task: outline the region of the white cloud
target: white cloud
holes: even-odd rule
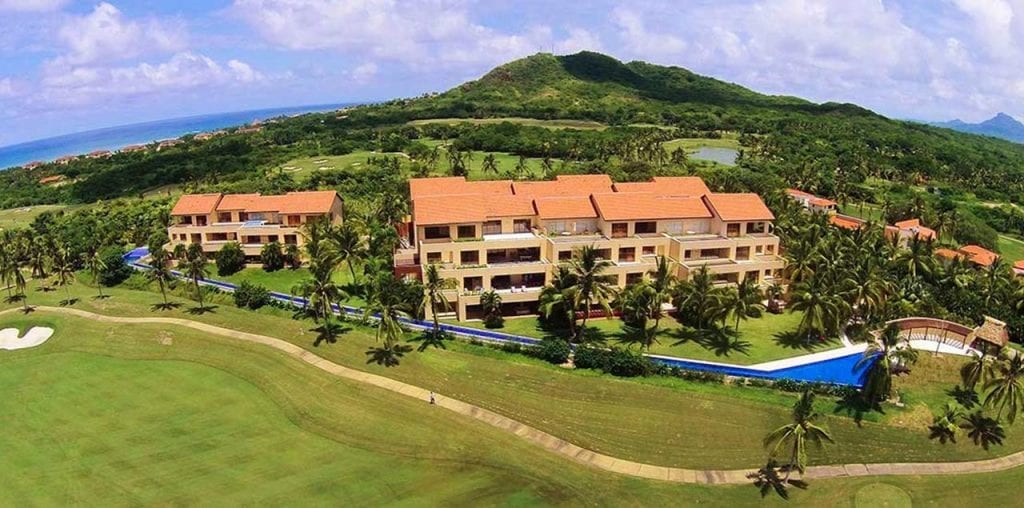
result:
[[[45,104],[81,105],[89,104],[108,97],[126,97],[178,92],[208,87],[218,88],[251,83],[263,80],[264,76],[242,61],[234,60],[221,64],[206,56],[189,52],[174,54],[168,61],[156,64],[142,63],[134,66],[116,67],[69,67],[62,69],[51,67],[41,82],[41,90],[37,99]]]
[[[142,21],[128,19],[114,5],[104,2],[99,4],[87,15],[73,17],[67,20],[57,33],[58,39],[64,44],[66,51],[58,60],[64,63],[75,65],[94,63],[104,63],[131,58],[150,52],[168,52],[181,50],[186,47],[187,36],[183,24],[153,19]]]
[[[350,73],[351,78],[356,82],[363,83],[370,81],[378,73],[378,65],[372,62],[368,62],[360,65],[353,69]]]
[[[235,0],[230,11],[272,45],[290,50],[331,50],[366,57],[398,61],[422,70],[448,66],[477,66],[497,63],[553,48],[573,48],[594,43],[594,36],[583,30],[571,31],[568,39],[558,39],[552,36],[552,30],[545,26],[533,26],[517,33],[486,26],[472,19],[467,2],[453,0]]]
[[[12,79],[7,77],[0,79],[0,98],[9,98],[13,97],[17,95],[14,83]]]
[[[636,12],[624,7],[617,7],[612,14],[612,18],[620,30],[620,36],[629,52],[639,55],[644,55],[648,58],[658,58],[668,56],[677,56],[686,49],[687,45],[681,38],[670,34],[649,31],[642,17]]]
[[[33,12],[42,12],[53,11],[59,9],[69,2],[66,0],[0,0],[0,11]]]

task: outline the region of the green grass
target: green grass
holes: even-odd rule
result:
[[[878,222],[883,222],[882,210],[880,206],[871,203],[851,202],[841,209],[840,213],[866,220],[872,220]]]
[[[270,290],[287,294],[291,294],[293,288],[298,284],[310,278],[308,268],[304,267],[293,270],[287,268],[271,272],[267,272],[260,267],[249,267],[230,275],[222,276],[217,273],[216,265],[212,263],[208,266],[210,278],[232,283],[236,285],[246,281],[255,284],[261,285]],[[351,271],[346,266],[334,272],[334,281],[344,288],[349,287],[352,283]],[[345,303],[352,305],[365,305],[364,301],[356,295]],[[357,265],[356,274],[360,269]]]
[[[110,288],[110,299],[94,300],[95,290],[76,283],[70,290],[80,299],[75,308],[119,316],[171,316],[197,320],[234,329],[274,336],[311,350],[337,363],[404,381],[470,402],[529,424],[580,445],[626,459],[683,467],[753,467],[762,460],[761,438],[773,428],[786,421],[795,396],[769,389],[743,386],[700,383],[671,378],[620,379],[585,370],[571,371],[520,355],[503,352],[458,341],[449,342],[447,349],[408,354],[400,367],[389,369],[365,363],[365,350],[376,343],[372,331],[353,323],[337,343],[313,349],[313,323],[290,319],[292,312],[268,307],[256,312],[235,309],[226,295],[213,298],[214,311],[198,316],[191,313],[192,302],[183,302],[179,309],[163,312],[150,310],[161,299],[158,293]],[[1024,434],[1011,428],[1005,446],[984,451],[965,440],[944,447],[928,440],[925,426],[893,424],[896,418],[912,410],[889,407],[885,415],[871,414],[859,425],[845,415],[835,401],[824,398],[818,401],[826,421],[840,445],[812,454],[812,463],[887,461],[964,460],[997,456],[1024,448]],[[29,291],[29,303],[55,305],[64,298],[63,292]],[[942,388],[954,386],[956,378],[941,380]],[[13,307],[18,304],[4,303],[1,307]]]
[[[34,219],[41,214],[47,211],[59,211],[69,207],[65,205],[34,205],[34,206],[14,208],[4,210],[0,210],[0,230],[5,229],[10,229],[21,228],[30,226]]]
[[[657,344],[652,347],[650,353],[694,359],[748,365],[797,356],[841,346],[838,339],[823,343],[806,344],[793,336],[801,318],[801,313],[765,314],[760,318],[752,318],[741,322],[738,335],[729,337],[725,340],[697,336],[691,329],[680,324],[670,317],[662,320]],[[565,335],[566,332],[549,332],[542,327],[537,317],[518,317],[505,320],[505,327],[497,331],[513,334],[541,338],[551,335]],[[590,319],[586,326],[597,329],[610,345],[617,343],[623,336],[621,319]],[[482,328],[483,324],[477,321],[456,323],[465,326]],[[735,327],[734,322],[729,322],[730,328]]]
[[[535,126],[556,129],[564,129],[569,128],[573,129],[602,130],[608,127],[606,125],[598,122],[582,120],[558,119],[546,120],[540,119],[509,117],[501,118],[488,118],[484,119],[462,118],[446,118],[415,120],[407,123],[411,125],[420,125],[436,123],[440,123],[452,125],[456,125],[460,123],[467,123],[478,125],[498,124],[506,122],[530,126]]]
[[[719,139],[703,138],[683,138],[666,141],[663,145],[667,152],[671,152],[680,147],[684,148],[689,153],[693,153],[698,149],[704,147],[741,149],[738,139],[734,137],[724,137]]]
[[[337,156],[331,156],[327,155],[297,158],[280,165],[278,169],[284,173],[289,174],[296,180],[301,182],[310,179],[317,171],[340,170],[345,171],[358,169],[365,165],[368,157],[395,156],[404,159],[408,158],[405,154],[388,152],[380,153],[369,151],[356,151],[349,154]]]
[[[998,240],[998,248],[1000,253],[1009,264],[1011,264],[1019,260],[1024,260],[1024,241],[1016,238],[1005,235],[999,235]]]
[[[679,485],[621,477],[586,468],[483,424],[398,395],[338,379],[273,350],[173,326],[103,324],[80,318],[41,314],[0,316],[0,327],[51,326],[55,337],[36,349],[0,353],[0,410],[4,427],[0,440],[9,474],[0,476],[0,503],[7,505],[273,504],[558,505],[566,504],[734,506],[752,504],[811,506],[870,506],[941,503],[968,506],[1010,505],[1018,500],[1011,486],[1024,481],[1024,470],[951,477],[892,477],[814,481],[808,491],[795,491],[789,504],[772,498],[760,502],[754,487]],[[599,378],[605,389],[586,397],[614,396],[607,409],[630,404],[632,397],[619,398],[618,386],[642,396],[649,386]],[[637,441],[696,435],[705,429],[658,419],[657,431],[633,436]],[[717,412],[718,405],[702,397],[694,408],[663,400],[664,409],[681,415]],[[706,426],[744,429],[733,436],[756,433],[759,419],[707,421]],[[105,306],[124,311],[130,292],[114,289],[111,300],[82,302],[83,307]],[[703,441],[700,447],[727,452],[743,445],[735,439]],[[614,429],[607,410],[577,414],[578,421],[598,421]],[[573,393],[550,392],[545,396],[574,406]],[[528,390],[513,379],[480,378],[477,383],[502,383]],[[589,380],[548,368],[548,377]],[[462,354],[468,360],[485,362],[489,357]],[[459,354],[433,352],[423,358]],[[867,460],[884,460],[879,456],[863,456]],[[743,451],[758,456],[757,448]],[[748,406],[741,398],[734,405]]]

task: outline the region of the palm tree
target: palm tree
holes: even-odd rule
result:
[[[821,277],[813,276],[806,281],[796,285],[788,307],[791,312],[802,311],[803,315],[798,326],[798,333],[805,337],[815,336],[822,337],[838,329],[841,311],[839,299],[828,291],[825,287]]]
[[[583,246],[575,252],[570,262],[570,266],[575,276],[576,282],[576,287],[574,307],[582,310],[583,314],[582,320],[577,331],[577,339],[579,339],[584,329],[593,305],[598,304],[605,312],[606,316],[611,317],[611,310],[610,303],[615,291],[614,286],[607,276],[601,275],[605,270],[612,266],[612,262],[600,258],[598,250],[593,246]]]
[[[87,255],[86,262],[86,267],[90,272],[99,292],[99,298],[104,298],[100,276],[107,267],[98,248],[91,248]]]
[[[738,286],[728,293],[728,297],[724,301],[725,305],[730,313],[735,317],[735,328],[738,333],[740,321],[752,317],[758,317],[764,312],[765,308],[761,303],[761,293],[755,280],[751,278],[746,278]]]
[[[69,287],[75,278],[75,261],[74,257],[67,246],[58,249],[53,258],[53,264],[52,269],[57,280],[57,284],[64,287],[67,299],[63,303],[70,306],[75,301],[70,297]]]
[[[496,157],[493,153],[488,153],[482,160],[481,172],[485,174],[490,173],[496,175],[499,173],[499,167],[497,162]]]
[[[973,391],[976,386],[980,383],[984,383],[991,379],[995,369],[993,359],[982,350],[982,354],[972,356],[970,360],[961,367],[960,373],[964,388]]]
[[[914,280],[921,276],[931,275],[934,262],[932,240],[928,239],[922,239],[916,235],[911,237],[906,249],[901,250],[894,261],[898,267],[900,267]]]
[[[528,165],[528,161],[526,157],[522,155],[520,155],[514,168],[514,172],[517,179],[525,179],[530,173]]]
[[[200,310],[204,309],[203,292],[199,282],[207,277],[208,273],[206,256],[199,243],[192,243],[188,247],[183,268],[184,273],[189,279],[195,290]]]
[[[1005,431],[997,419],[986,416],[980,411],[976,411],[967,416],[961,426],[967,433],[975,445],[980,446],[987,451],[991,445],[1001,445],[1005,437]]]
[[[320,251],[317,258],[311,260],[309,267],[310,277],[299,283],[292,291],[306,299],[306,305],[313,310],[312,315],[315,323],[321,319],[328,322],[333,314],[332,304],[342,300],[347,296],[334,281],[334,258],[330,251]]]
[[[150,253],[151,260],[150,261],[151,268],[146,272],[146,276],[150,281],[154,281],[158,284],[162,297],[163,303],[157,307],[164,309],[169,309],[173,306],[167,301],[166,288],[175,279],[169,267],[169,257],[167,252],[163,249],[159,249]]]
[[[31,310],[27,304],[27,293],[26,295],[27,282],[24,274],[21,268],[21,266],[15,265],[15,269],[13,277],[14,283],[17,289],[19,298],[23,304],[23,309],[26,314]]]
[[[1004,355],[996,364],[993,376],[984,386],[989,391],[984,400],[984,404],[989,407],[998,406],[996,420],[1002,420],[1004,410],[1009,410],[1006,416],[1011,425],[1015,420],[1016,416],[1024,407],[1024,355],[1020,354]]]
[[[671,298],[671,291],[677,281],[675,273],[675,264],[671,259],[666,256],[657,256],[655,268],[648,272],[652,286],[657,296],[657,305],[652,316],[655,321],[654,327],[657,329],[660,325],[660,321],[664,314],[662,308],[663,304],[669,302]]]
[[[502,307],[502,296],[492,289],[482,293],[480,296],[480,306],[483,313],[484,324],[490,328],[499,328],[503,326]]]
[[[892,392],[892,376],[894,369],[907,363],[916,362],[917,352],[907,344],[907,338],[900,335],[900,330],[896,325],[890,324],[869,344],[862,357],[855,365],[855,370],[868,366],[867,378],[862,392],[872,401],[883,400],[889,398]]]
[[[786,479],[779,475],[779,465],[776,460],[770,458],[765,465],[755,472],[748,475],[748,478],[754,479],[754,485],[758,488],[762,498],[766,497],[769,493],[774,492],[782,498],[788,500],[789,498],[788,486],[792,485],[802,489],[807,489],[806,481]]]
[[[807,462],[807,444],[813,444],[820,448],[825,442],[834,443],[833,439],[827,430],[823,427],[816,425],[815,421],[820,415],[813,409],[814,395],[811,391],[804,391],[794,406],[792,413],[792,423],[784,425],[768,434],[764,439],[763,444],[769,451],[769,457],[774,458],[781,454],[786,454],[786,475],[784,480],[788,481],[790,474],[794,469],[804,474]]]
[[[941,414],[934,416],[933,423],[929,428],[930,434],[928,439],[938,439],[940,443],[944,444],[948,442],[956,443],[956,439],[959,429],[957,422],[964,417],[964,412],[960,407],[953,403],[948,403],[944,406]]]
[[[564,318],[568,325],[570,338],[576,338],[576,317],[575,306],[577,286],[575,274],[568,265],[563,264],[555,266],[552,278],[552,283],[544,288],[539,297],[539,308],[545,319]]]
[[[981,273],[982,290],[984,297],[984,303],[985,307],[989,307],[993,299],[1000,297],[1003,293],[1004,289],[1010,286],[1012,278],[1010,272],[1002,258],[998,258]]]
[[[354,266],[363,256],[364,252],[363,239],[352,222],[346,222],[341,225],[332,231],[332,238],[338,257],[338,262],[344,262],[347,264],[351,274],[354,283],[358,280]]]
[[[454,288],[456,281],[453,279],[442,278],[436,264],[428,264],[424,270],[423,275],[423,298],[420,305],[421,309],[429,307],[430,309],[433,322],[433,333],[435,337],[439,337],[441,333],[438,314],[442,311],[446,311],[451,306],[444,292]]]
[[[680,281],[673,290],[673,302],[678,314],[681,318],[684,312],[691,314],[697,328],[704,329],[711,323],[718,320],[724,307],[719,304],[722,291],[714,286],[714,279],[706,264],[701,266],[688,281]]]
[[[377,363],[386,367],[397,366],[402,356],[413,349],[399,342],[404,332],[400,319],[409,315],[410,311],[408,303],[403,300],[401,281],[397,279],[390,273],[381,273],[367,287],[367,305],[364,310],[364,319],[373,318],[377,319],[375,338],[379,344],[383,338],[383,346],[371,348],[365,353],[370,357],[366,363]]]

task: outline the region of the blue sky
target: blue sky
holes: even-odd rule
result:
[[[1024,109],[1024,0],[715,0],[476,1],[470,0],[89,0],[0,0],[0,146],[91,128],[213,112],[281,106],[372,100],[440,91],[477,76],[505,61],[539,52],[571,53],[588,48],[625,59],[677,65],[766,92],[796,95],[817,101],[855,102],[889,116],[930,120],[958,118],[976,122],[1000,111],[1022,118]]]

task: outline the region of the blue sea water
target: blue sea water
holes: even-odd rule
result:
[[[179,137],[183,135],[242,125],[275,117],[314,112],[331,111],[355,104],[342,104],[316,105],[211,114],[163,120],[105,128],[47,138],[8,146],[0,147],[0,169],[13,167],[34,161],[51,161],[61,156],[83,154],[96,150],[114,150],[127,145],[148,143],[159,140]]]

